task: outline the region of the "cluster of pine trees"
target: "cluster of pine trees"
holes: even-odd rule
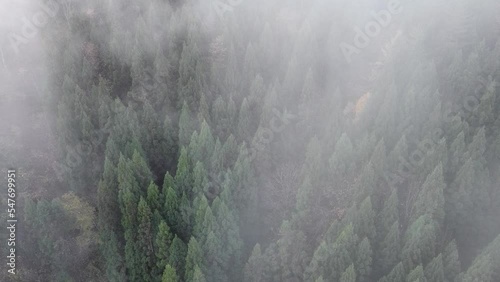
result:
[[[191,0],[87,1],[61,3],[61,11],[44,32],[50,66],[50,103],[61,155],[55,169],[68,189],[64,196],[48,199],[28,197],[25,205],[26,243],[23,247],[26,269],[19,271],[23,281],[113,281],[211,282],[238,281],[444,282],[500,282],[500,91],[495,81],[500,81],[500,45],[496,1],[401,1],[404,11],[348,64],[338,46],[353,39],[352,26],[364,26],[372,10],[384,9],[387,1],[370,1],[324,0],[284,2],[272,1],[245,1],[222,14],[215,12],[211,3]]]

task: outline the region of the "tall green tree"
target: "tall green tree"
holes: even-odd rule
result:
[[[156,268],[158,271],[157,275],[161,275],[166,266],[171,267],[168,262],[170,256],[169,252],[174,236],[171,232],[170,227],[165,223],[166,222],[162,220],[158,228],[158,232],[156,235],[154,243],[155,250],[156,264]]]
[[[185,272],[184,279],[187,281],[195,281],[195,279],[199,279],[202,274],[199,265],[203,265],[203,256],[202,251],[199,245],[197,240],[192,236],[188,245],[187,253],[185,261]],[[200,272],[197,274],[195,273]]]

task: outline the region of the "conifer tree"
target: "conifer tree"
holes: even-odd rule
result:
[[[353,282],[357,281],[356,278],[356,274],[353,263],[344,271],[344,272],[341,276],[340,281],[343,282]]]
[[[170,258],[169,252],[173,239],[173,235],[169,227],[165,222],[166,221],[161,221],[161,222],[158,228],[158,232],[156,235],[154,243],[155,249],[154,248],[156,259],[156,269],[159,270],[158,276],[159,274],[160,276],[162,272],[168,264],[169,256]]]
[[[192,195],[192,179],[190,166],[188,156],[188,152],[186,148],[182,148],[180,156],[178,161],[177,170],[175,177],[175,187],[180,194],[185,193],[188,195]]]
[[[172,227],[173,230],[178,232],[179,230],[179,225],[181,220],[179,212],[179,206],[180,202],[178,198],[176,193],[172,187],[168,187],[166,191],[164,205],[163,209],[165,218],[166,218],[167,225]]]
[[[406,230],[405,241],[402,251],[402,257],[406,268],[414,268],[423,263],[426,263],[434,257],[436,242],[436,224],[428,214],[420,217]]]
[[[153,211],[160,210],[162,207],[163,200],[160,194],[158,186],[153,182],[151,182],[147,189],[146,198],[147,203],[151,210]]]
[[[395,221],[389,230],[381,245],[381,255],[380,264],[383,271],[386,272],[390,271],[400,260],[401,242],[400,237],[399,226],[399,222]]]
[[[427,282],[422,265],[419,265],[409,273],[406,279],[407,282]]]
[[[440,254],[432,260],[425,268],[424,270],[425,274],[425,276],[428,282],[432,282],[445,281],[444,278],[444,270],[443,263],[442,254]]]
[[[186,281],[193,282],[206,282],[206,280],[205,276],[198,265],[196,265],[194,269],[194,274],[193,272],[192,278],[186,279]]]
[[[202,275],[199,265],[203,265],[203,260],[202,262],[203,256],[202,251],[199,245],[197,240],[192,236],[188,245],[187,253],[185,261],[185,272],[184,279],[187,281],[195,281],[197,275],[200,280],[200,274]],[[195,273],[199,272],[199,274]]]
[[[372,256],[373,252],[369,240],[365,237],[359,244],[356,252],[356,256],[355,267],[357,275],[357,281],[368,281],[371,274],[372,268]]]
[[[162,173],[167,169],[165,160],[164,162],[164,158],[168,153],[168,149],[170,149],[166,141],[167,140],[163,128],[164,127],[159,116],[155,111],[150,103],[146,102],[143,107],[141,122],[141,144],[147,156],[153,172],[157,174]]]
[[[188,105],[185,101],[182,106],[181,113],[179,119],[179,135],[178,139],[179,143],[179,146],[184,146],[188,145],[191,135],[195,128],[194,127],[194,123],[192,119],[190,110],[189,109]]]
[[[314,278],[319,276],[326,272],[326,263],[329,256],[330,249],[328,247],[325,241],[322,241],[318,248],[316,249],[314,253],[311,261],[305,270],[304,275],[304,281],[314,281]]]
[[[399,203],[397,191],[398,190],[394,189],[389,197],[385,202],[382,211],[380,212],[380,216],[377,217],[378,221],[377,228],[378,233],[380,236],[378,237],[386,236],[394,223],[394,222],[399,220]]]
[[[397,264],[387,276],[386,281],[389,282],[405,281],[406,279],[406,272],[402,263],[400,262],[401,263]]]
[[[153,279],[152,274],[154,258],[153,243],[153,236],[151,223],[152,215],[151,211],[146,201],[141,196],[137,210],[139,227],[138,225],[137,246],[138,251],[136,259],[138,259],[141,267],[140,272],[139,270],[140,276],[145,281],[152,281]]]
[[[430,215],[437,223],[441,224],[444,219],[444,191],[446,187],[443,177],[443,168],[440,163],[434,170],[427,178],[423,185],[416,201],[413,213],[411,218],[411,222],[415,220],[419,217],[423,215]]]
[[[301,279],[304,270],[308,259],[307,255],[304,251],[306,244],[306,237],[301,231],[292,229],[291,225],[288,221],[284,221],[280,229],[281,236],[277,243],[281,266],[282,280],[297,279]]]
[[[335,146],[335,150],[333,156],[330,158],[329,163],[335,177],[334,180],[338,181],[344,177],[345,177],[347,173],[351,173],[354,168],[354,157],[353,146],[348,136],[344,132],[337,142]]]
[[[170,265],[166,265],[166,266],[162,275],[162,279],[161,282],[178,282],[179,280],[177,276],[175,268],[171,267]]]
[[[353,224],[354,226],[354,232],[359,236],[367,236],[369,239],[374,240],[376,236],[375,224],[374,222],[375,214],[373,210],[371,201],[371,197],[367,197],[361,204],[358,211]]]
[[[174,235],[174,238],[168,252],[169,255],[168,260],[168,265],[172,266],[175,269],[176,273],[184,273],[185,269],[185,262],[187,251],[187,247],[183,241],[176,235]]]
[[[443,265],[446,282],[450,282],[455,281],[455,279],[460,272],[461,272],[460,267],[459,256],[457,248],[457,246],[454,240],[449,243],[448,244],[445,249],[443,255]]]
[[[245,282],[263,282],[264,280],[263,274],[264,270],[264,266],[263,255],[262,255],[260,246],[257,242],[249,258],[247,263],[246,263],[244,272]]]

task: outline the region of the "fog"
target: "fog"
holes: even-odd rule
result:
[[[16,170],[15,196],[11,197],[10,176],[2,176],[6,192],[0,198],[5,211],[15,198],[16,231],[2,231],[2,256],[8,261],[0,276],[1,281],[314,281],[455,281],[498,281],[500,270],[500,92],[497,82],[500,78],[500,4],[494,0],[420,0],[313,0],[273,1],[255,0],[102,0],[0,0],[0,163],[3,171]],[[6,238],[16,237],[14,253]],[[14,214],[4,211],[0,217],[4,222]]]

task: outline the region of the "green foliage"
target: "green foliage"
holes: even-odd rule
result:
[[[357,281],[356,278],[356,273],[354,269],[354,266],[355,265],[351,264],[341,276],[340,281],[343,282],[353,282]]]
[[[137,249],[136,259],[140,265],[140,269],[137,270],[140,275],[144,281],[153,281],[152,273],[154,260],[153,241],[153,232],[151,223],[152,219],[152,214],[150,209],[146,201],[141,196],[138,206],[137,210],[138,214],[138,222]]]
[[[428,282],[432,282],[445,281],[444,278],[444,270],[443,263],[442,254],[440,254],[432,260],[425,268],[424,270],[425,272],[425,276]]]
[[[454,281],[457,276],[461,271],[458,252],[456,242],[453,240],[448,244],[444,250],[443,255],[443,265],[445,277],[446,281]]]
[[[422,263],[429,261],[434,255],[436,243],[436,223],[431,219],[429,215],[419,217],[408,229],[406,233],[402,251],[402,256],[406,269],[414,268]]]
[[[170,265],[166,265],[163,273],[161,282],[178,282],[179,280],[178,276],[177,276],[175,268],[171,267]]]
[[[158,228],[158,232],[156,235],[154,243],[154,249],[156,257],[156,268],[159,272],[158,275],[161,275],[161,271],[167,267],[172,268],[168,263],[170,255],[169,252],[173,239],[173,235],[168,225],[162,220]]]
[[[383,271],[386,272],[390,271],[400,260],[401,244],[400,234],[399,227],[399,222],[395,221],[389,230],[381,245],[382,250],[381,255],[380,264]]]
[[[424,271],[422,266],[420,265],[419,265],[409,273],[406,279],[407,282],[427,282],[426,278],[424,275]]]
[[[398,263],[387,276],[386,279],[387,282],[391,282],[404,281],[406,280],[406,272],[402,263]]]
[[[358,245],[356,253],[356,258],[355,265],[357,276],[357,281],[368,281],[371,274],[372,268],[372,258],[373,252],[368,238],[364,238]]]
[[[419,194],[414,206],[414,211],[411,218],[411,222],[415,220],[419,217],[424,215],[428,215],[438,223],[442,223],[444,219],[444,195],[443,195],[446,185],[444,182],[443,172],[443,168],[440,163],[434,170],[427,178],[424,183]]]
[[[169,255],[168,260],[168,264],[172,266],[176,271],[176,273],[184,273],[185,267],[185,262],[187,251],[187,247],[183,241],[176,235],[174,235],[174,238],[168,252]]]
[[[260,282],[264,281],[264,269],[265,267],[264,262],[264,258],[261,252],[260,244],[256,244],[245,266],[244,272],[245,282]]]
[[[192,236],[188,245],[187,253],[185,261],[185,272],[184,279],[187,281],[197,281],[194,279],[201,279],[202,276],[204,280],[204,277],[200,270],[199,265],[203,265],[203,256],[202,251],[199,245],[197,240]]]
[[[498,153],[500,149],[500,110],[497,87],[500,50],[500,42],[493,25],[498,7],[491,1],[462,0],[444,10],[441,3],[434,3],[433,11],[448,10],[444,15],[428,14],[430,1],[407,3],[410,16],[399,19],[395,31],[403,27],[419,27],[389,36],[381,51],[356,49],[352,55],[353,64],[346,64],[336,45],[345,39],[345,29],[362,18],[359,5],[345,1],[341,9],[318,0],[291,2],[282,7],[263,1],[257,5],[241,5],[237,11],[225,3],[215,3],[215,10],[228,12],[222,17],[197,12],[211,5],[196,1],[143,1],[131,5],[128,0],[103,4],[93,0],[65,5],[44,34],[50,66],[41,92],[48,94],[47,107],[53,114],[42,114],[36,126],[55,136],[55,142],[39,137],[52,147],[41,153],[30,141],[17,145],[33,147],[34,155],[22,160],[23,178],[37,182],[23,207],[26,237],[19,249],[24,266],[19,281],[201,281],[218,282],[241,281],[332,281],[431,282],[499,281],[498,238],[485,247],[499,232]],[[44,166],[57,162],[60,185],[53,185]],[[38,136],[38,131],[20,133],[13,127],[16,136]],[[11,148],[8,138],[0,137],[2,148]],[[51,128],[42,127],[45,120],[53,123]],[[325,15],[335,15],[335,24]],[[59,153],[57,160],[47,157]]]

